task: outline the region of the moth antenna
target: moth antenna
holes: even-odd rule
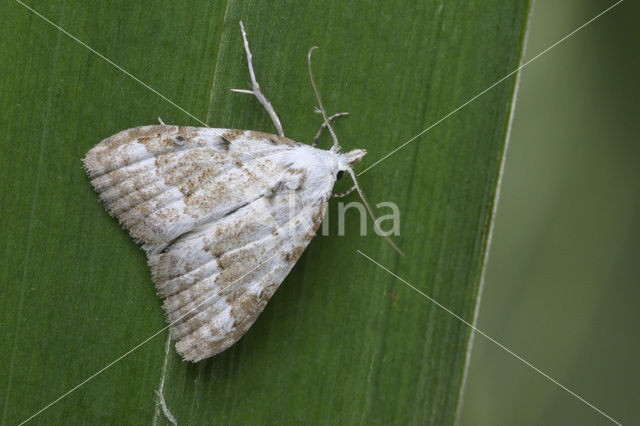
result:
[[[319,142],[320,137],[322,134],[323,130],[326,126],[326,122],[323,122],[320,128],[313,141],[312,145],[313,147],[317,147]],[[333,116],[327,117],[329,122],[336,118],[343,116],[349,115],[349,113],[347,112],[341,112],[343,113],[338,113],[331,115]],[[319,110],[316,112],[320,112]]]
[[[374,223],[374,228],[378,233],[378,234],[383,236],[387,241],[400,255],[404,257],[405,255],[403,251],[386,235],[382,231],[377,223],[377,219],[374,214],[373,211],[368,202],[356,179],[355,172],[349,167],[347,170],[351,177],[354,183],[355,188],[359,194],[368,212],[369,216],[373,219]]]
[[[247,35],[242,21],[239,22],[241,29],[242,35],[248,63],[249,72],[251,80],[251,91],[240,89],[230,89],[234,92],[252,94],[254,95],[267,111],[280,136],[284,136],[282,125],[273,107],[261,90],[256,78],[252,62],[252,54],[250,50]]]
[[[332,152],[337,152],[341,149],[336,135],[331,125],[324,108],[318,91],[313,77],[311,63],[311,55],[314,49],[318,48],[317,46],[313,46],[308,53],[308,70],[311,83],[314,92],[319,106],[320,111],[322,114],[325,124],[329,130],[332,137],[334,143],[331,149]]]

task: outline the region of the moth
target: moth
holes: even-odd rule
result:
[[[177,351],[185,360],[195,362],[212,356],[235,344],[255,321],[313,237],[325,214],[329,200],[333,195],[333,184],[346,172],[350,174],[368,210],[373,214],[356,181],[352,166],[363,158],[367,151],[358,149],[343,153],[329,121],[345,113],[327,117],[313,79],[310,62],[312,47],[308,56],[310,78],[324,121],[312,145],[302,144],[285,137],[275,110],[263,94],[256,80],[246,32],[240,21],[251,81],[252,90],[234,90],[256,96],[272,118],[278,134],[232,129],[192,127],[159,124],[128,129],[105,139],[89,151],[83,161],[92,184],[106,208],[142,247],[146,253],[158,294],[163,300],[163,307]],[[323,128],[328,128],[335,142],[329,150],[316,148]]]

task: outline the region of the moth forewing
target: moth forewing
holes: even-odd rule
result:
[[[258,132],[173,126],[164,125],[130,129],[105,140],[88,152],[85,165],[94,186],[108,210],[146,250],[158,293],[164,300],[164,308],[180,353],[187,360],[196,361],[218,353],[237,341],[255,320],[311,239],[322,220],[335,180],[338,164],[333,154],[277,136]],[[255,270],[243,277],[247,271],[257,266]]]

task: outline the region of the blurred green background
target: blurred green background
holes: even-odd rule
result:
[[[638,255],[640,251],[640,207],[639,84],[640,68],[638,20],[640,16],[638,2],[625,1],[601,18],[523,69],[479,316],[478,327],[623,424],[640,424],[640,355],[638,302],[640,298]],[[460,425],[612,424],[603,417],[490,342],[476,334]],[[525,59],[532,57],[615,2],[597,0],[537,1],[534,5]]]

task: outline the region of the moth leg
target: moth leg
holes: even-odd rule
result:
[[[332,121],[332,120],[341,116],[345,116],[349,114],[348,112],[341,112],[343,113],[338,113],[331,115],[333,116],[328,117],[327,121],[322,124],[320,128],[313,141],[312,145],[313,147],[317,147],[319,140],[320,137],[323,131],[327,126],[327,122],[328,122]]]
[[[161,125],[166,126],[166,125],[160,117],[157,117],[158,120]]]
[[[284,134],[281,123],[271,103],[267,99],[261,91],[254,72],[252,61],[252,55],[250,50],[246,32],[242,21],[240,21],[240,25],[245,49],[247,57],[248,65],[251,81],[251,86],[252,90],[234,89],[230,89],[234,92],[252,94],[257,98],[267,111],[275,126],[280,136],[284,136]]]
[[[356,189],[356,188],[355,184],[354,186],[345,192],[337,194],[335,193],[332,194],[332,197],[336,198],[340,198],[348,195]]]

